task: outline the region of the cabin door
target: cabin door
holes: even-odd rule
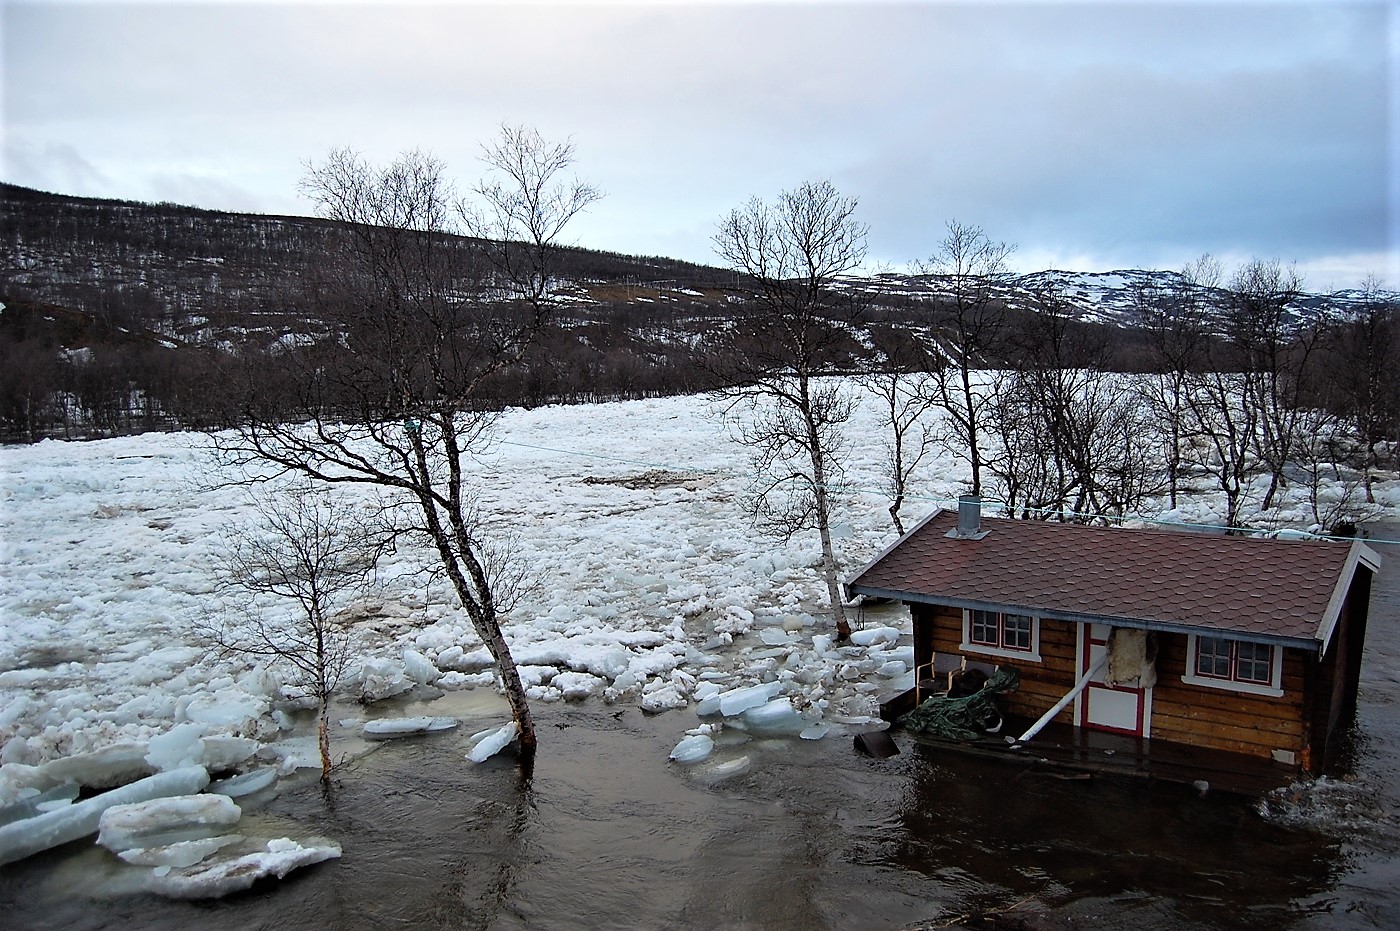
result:
[[[1107,665],[1096,672],[1080,696],[1079,724],[1086,728],[1145,737],[1145,723],[1149,714],[1150,692],[1140,688],[1112,687],[1104,683]],[[1107,652],[1109,634],[1113,628],[1104,624],[1093,624],[1082,627],[1079,676]]]

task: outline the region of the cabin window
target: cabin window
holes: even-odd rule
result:
[[[1033,616],[975,609],[968,609],[963,611],[963,642],[960,648],[965,651],[983,653],[1038,662],[1039,621]]]
[[[1190,635],[1189,641],[1187,674],[1182,678],[1186,683],[1278,697],[1283,694],[1281,687],[1282,647],[1244,641],[1229,638]]]

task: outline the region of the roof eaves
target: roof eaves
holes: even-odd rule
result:
[[[1217,634],[1228,634],[1232,639],[1304,649],[1317,650],[1321,645],[1316,638],[1237,630],[1156,619],[1062,611],[1037,606],[980,600],[934,596],[928,594],[865,586],[850,583],[847,587],[854,594],[864,594],[872,597],[972,610],[985,610],[1027,614],[1039,617],[1081,624],[1099,623],[1117,627],[1190,634],[1197,634],[1206,631]]]
[[[935,509],[925,516],[913,527],[888,545],[871,559],[846,582],[844,586],[847,590],[848,599],[853,594],[857,594],[853,588],[862,576],[904,542],[915,534],[928,523],[936,518],[948,509],[940,507]]]
[[[1321,650],[1325,651],[1333,635],[1358,565],[1364,566],[1374,573],[1378,572],[1381,561],[1381,556],[1358,540],[1351,545],[1328,604],[1319,622],[1316,638],[1320,645]]]

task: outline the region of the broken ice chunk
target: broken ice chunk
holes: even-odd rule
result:
[[[910,646],[898,646],[888,649],[870,649],[867,653],[868,658],[879,663],[883,663],[897,660],[905,662],[911,668],[914,664],[914,647]]]
[[[233,798],[240,798],[264,790],[277,781],[278,775],[276,768],[268,767],[214,782],[209,785],[208,791]]]
[[[714,742],[712,738],[704,734],[689,736],[680,741],[672,751],[669,758],[679,763],[688,764],[699,762],[707,758],[713,750]]]
[[[190,767],[155,775],[77,803],[60,810],[43,814],[0,827],[0,865],[18,860],[52,847],[78,839],[97,831],[102,814],[113,806],[144,801],[165,796],[176,796],[201,791],[209,782],[208,772],[201,767]]]
[[[365,660],[357,670],[351,671],[350,682],[357,683],[363,699],[369,701],[378,701],[412,689],[415,683],[406,676],[403,662],[388,658]]]
[[[426,656],[417,650],[405,649],[403,656],[404,667],[406,675],[420,685],[429,685],[440,676],[440,672]]]
[[[722,690],[714,681],[706,680],[698,682],[693,692],[693,697],[698,701],[706,699],[720,694]]]
[[[760,639],[765,645],[772,646],[779,646],[791,643],[793,638],[789,632],[780,628],[767,627],[760,631]]]
[[[238,823],[242,809],[227,796],[216,794],[198,794],[161,798],[111,807],[102,814],[99,823],[98,843],[115,853],[133,848],[161,846],[223,834],[226,828]]]
[[[786,697],[779,697],[758,706],[748,709],[742,716],[743,723],[752,731],[770,734],[795,734],[807,727],[808,722],[802,719],[793,707],[790,699]]]
[[[76,783],[66,783],[41,792],[36,792],[11,805],[0,808],[0,826],[35,816],[37,814],[58,809],[71,803],[78,797],[79,787]]]
[[[208,725],[211,730],[233,731],[251,734],[265,733],[270,722],[266,720],[269,709],[269,702],[265,697],[248,694],[237,689],[222,689],[212,692],[200,693],[189,699],[184,708],[184,718],[193,723]]]
[[[799,733],[799,738],[807,740],[818,740],[823,738],[827,734],[831,727],[831,725],[824,721],[820,721],[805,728]]]
[[[560,690],[564,699],[572,701],[583,700],[603,689],[607,685],[606,680],[586,672],[562,672],[554,677],[552,685]]]
[[[697,700],[696,714],[702,717],[720,713],[723,692],[714,682],[701,682],[693,695]]]
[[[170,730],[151,739],[145,757],[146,762],[159,771],[167,771],[193,765],[202,765],[204,749],[203,732],[203,725],[188,722],[177,725]]]
[[[641,709],[645,712],[656,714],[669,710],[684,707],[689,703],[687,698],[681,694],[674,685],[667,684],[643,693],[641,704]]]
[[[304,847],[286,837],[267,842],[267,852],[259,852],[232,859],[164,873],[156,872],[145,883],[149,891],[174,898],[192,899],[221,897],[248,888],[257,880],[267,876],[283,877],[295,869],[341,856],[341,848],[334,844]]]
[[[124,742],[110,745],[99,750],[53,760],[40,767],[42,778],[54,783],[73,782],[92,788],[109,788],[125,785],[152,773],[155,769],[145,760],[149,745],[144,742]]]
[[[897,628],[883,626],[854,631],[849,638],[853,645],[867,647],[879,643],[895,643],[899,638],[901,632]]]
[[[130,848],[119,852],[118,856],[123,860],[134,865],[143,866],[187,867],[203,861],[223,847],[242,840],[242,835],[223,835],[179,842],[163,846]]]
[[[379,719],[366,722],[362,729],[362,735],[369,739],[385,739],[407,735],[450,730],[458,726],[458,721],[451,717],[433,717],[421,716],[417,717]]]
[[[751,767],[751,760],[749,756],[745,755],[735,759],[715,764],[697,772],[697,776],[707,783],[712,785],[729,778],[748,772]]]
[[[254,739],[221,734],[203,737],[203,752],[202,765],[211,772],[220,772],[230,770],[251,757],[261,747],[261,743]]]
[[[476,763],[483,762],[496,754],[511,742],[518,735],[518,725],[514,720],[498,729],[481,732],[473,736],[475,744],[466,757],[470,761]]]
[[[719,695],[720,711],[726,716],[734,716],[742,714],[751,708],[764,704],[777,695],[782,687],[782,682],[776,681],[757,685],[733,689]]]

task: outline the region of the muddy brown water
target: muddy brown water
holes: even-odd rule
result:
[[[1400,546],[1377,545],[1387,562],[1373,604],[1350,776],[1273,803],[1268,817],[1250,800],[1220,795],[1198,796],[1187,787],[1108,779],[1069,781],[1010,763],[967,758],[920,745],[895,732],[902,754],[879,762],[854,753],[849,739],[722,741],[715,759],[750,756],[751,770],[719,782],[667,761],[668,751],[696,719],[685,710],[652,717],[599,703],[539,706],[541,752],[532,780],[524,781],[509,757],[473,767],[462,758],[472,723],[500,712],[490,698],[472,693],[378,713],[456,713],[471,719],[459,732],[387,742],[341,767],[329,797],[311,779],[284,782],[280,794],[245,816],[245,828],[267,836],[326,836],[343,844],[344,856],[213,903],[171,902],[129,890],[130,874],[88,840],[0,869],[0,926],[8,929],[499,928],[892,928],[940,926],[967,915],[1009,908],[1047,911],[1061,926],[1157,928],[1400,928]]]

